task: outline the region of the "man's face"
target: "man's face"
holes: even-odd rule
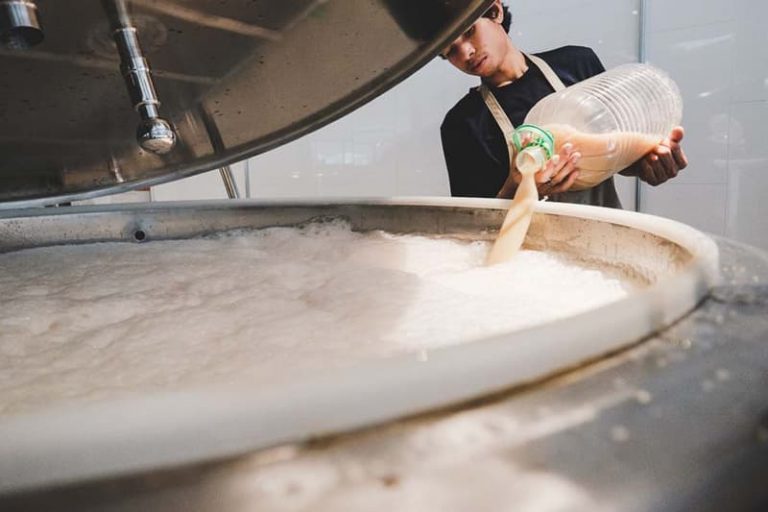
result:
[[[448,47],[443,51],[442,56],[448,60],[451,64],[465,73],[481,77],[488,77],[496,73],[501,64],[507,48],[507,36],[500,24],[491,19],[483,17],[477,21]]]

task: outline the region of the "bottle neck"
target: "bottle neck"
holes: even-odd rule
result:
[[[530,146],[521,150],[515,158],[515,164],[517,169],[523,176],[532,175],[534,174],[544,167],[547,160],[547,153],[543,148],[536,146]]]

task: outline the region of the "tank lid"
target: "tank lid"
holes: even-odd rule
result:
[[[384,92],[424,65],[486,9],[492,0],[214,0],[172,0],[70,0],[0,1],[0,32],[26,34],[34,23],[34,36],[23,45],[6,42],[17,38],[0,39],[0,208],[50,204],[112,193],[182,178],[262,153],[325,125]]]

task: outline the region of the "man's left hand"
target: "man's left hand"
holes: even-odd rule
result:
[[[637,176],[641,180],[653,186],[657,186],[677,176],[678,172],[688,166],[688,160],[680,144],[684,136],[684,131],[682,127],[678,126],[673,129],[668,138],[663,141],[655,148],[641,159],[634,166],[636,171],[630,174]]]

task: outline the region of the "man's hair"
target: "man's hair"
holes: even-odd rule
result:
[[[508,34],[510,29],[512,21],[512,15],[509,8],[506,4],[502,4],[503,19],[502,23],[502,27]],[[490,8],[484,15],[486,17],[493,18],[498,15],[498,11],[494,8]]]
[[[503,12],[503,17],[501,25],[504,30],[508,34],[511,26],[512,20],[512,15],[507,5],[505,4],[501,4],[502,14]],[[493,19],[498,17],[498,8],[494,6],[488,10],[481,16],[484,17]],[[441,53],[440,58],[446,60],[447,56]]]
[[[509,33],[512,22],[512,15],[509,8],[506,4],[502,4],[502,8],[504,15],[503,21],[502,22],[502,26],[507,33]]]

